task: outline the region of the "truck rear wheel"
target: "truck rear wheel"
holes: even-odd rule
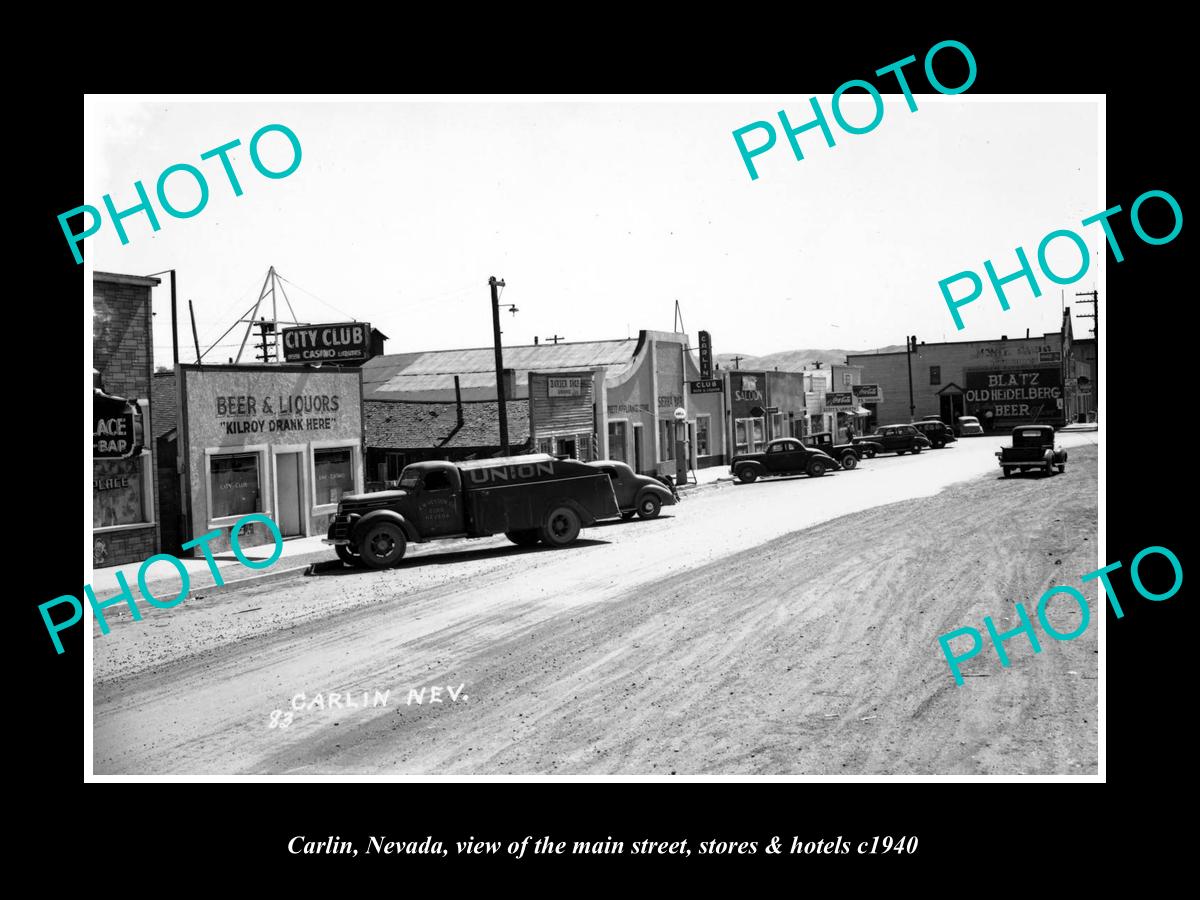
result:
[[[751,466],[744,466],[738,470],[737,475],[738,479],[743,483],[752,483],[757,479],[758,473],[755,467]]]
[[[506,532],[506,536],[510,541],[519,546],[527,547],[536,545],[540,539],[540,534],[538,529],[524,529]]]
[[[359,554],[351,550],[348,545],[335,545],[335,551],[339,559],[347,565],[360,568],[363,564]]]
[[[398,524],[386,521],[374,524],[369,527],[359,545],[360,550],[359,557],[362,563],[370,568],[379,569],[387,568],[396,564],[402,559],[405,553],[407,540],[403,531]]]
[[[561,547],[570,544],[578,537],[581,527],[579,516],[574,510],[567,506],[561,506],[553,509],[546,518],[546,522],[540,531],[540,537],[544,544],[554,547]]]
[[[841,464],[843,469],[850,470],[856,468],[858,462],[858,458],[856,454],[852,452],[846,452],[841,459]]]

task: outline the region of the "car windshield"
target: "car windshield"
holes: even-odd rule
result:
[[[959,421],[963,424],[978,424],[978,418],[969,416],[967,417],[960,417]]]
[[[419,469],[409,467],[403,470],[399,483],[399,488],[404,489],[411,489],[416,487],[420,482],[421,475]]]

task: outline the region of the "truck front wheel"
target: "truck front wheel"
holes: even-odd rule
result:
[[[524,529],[506,532],[506,537],[515,544],[522,547],[528,547],[536,545],[541,537],[538,529]]]
[[[560,547],[570,544],[578,537],[581,527],[579,516],[574,510],[566,506],[560,506],[552,510],[547,517],[545,525],[541,528],[540,535],[542,541],[549,546]]]
[[[361,558],[358,553],[352,551],[348,545],[335,545],[335,551],[339,559],[347,565],[359,568],[362,564]]]
[[[397,524],[390,522],[380,522],[369,527],[359,545],[359,557],[362,563],[370,568],[379,569],[387,568],[398,563],[404,556],[407,542],[404,532]]]

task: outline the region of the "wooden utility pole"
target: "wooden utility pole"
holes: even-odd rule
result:
[[[908,381],[910,401],[910,423],[915,417],[915,406],[913,385],[911,355],[916,352],[917,340],[916,336],[906,336],[907,355],[908,365]]]
[[[497,394],[500,444],[503,456],[507,457],[510,453],[506,405],[500,323],[499,318],[499,298],[497,287],[505,287],[505,282],[492,276],[489,280],[491,295],[493,319]],[[514,314],[517,309],[513,308]]]
[[[1094,290],[1090,292],[1077,292],[1075,296],[1082,297],[1091,297],[1091,300],[1081,300],[1079,303],[1093,306],[1093,314],[1077,314],[1078,317],[1085,318],[1092,318],[1095,322],[1091,329],[1093,336],[1098,339],[1098,290]]]

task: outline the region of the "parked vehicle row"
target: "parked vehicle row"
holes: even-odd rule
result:
[[[397,489],[342,496],[325,540],[346,564],[380,569],[396,565],[404,556],[409,542],[421,543],[450,538],[479,538],[501,533],[518,546],[563,547],[577,540],[581,529],[606,519],[657,518],[663,506],[674,505],[679,500],[673,484],[634,472],[627,464],[609,459],[585,463],[540,453],[520,456],[457,462],[433,461],[409,464],[403,471]],[[914,454],[953,442],[957,436],[939,420],[933,417],[914,424],[885,425],[846,444],[836,444],[830,432],[819,432],[804,438],[780,438],[769,441],[761,452],[735,454],[729,470],[741,483],[751,483],[761,477],[799,475],[818,477],[833,469],[854,470],[862,458],[873,458],[881,453]],[[1064,472],[1068,453],[1056,443],[1054,429],[1047,425],[1027,425],[1013,430],[1013,445],[995,453],[1005,477],[1019,471]]]

